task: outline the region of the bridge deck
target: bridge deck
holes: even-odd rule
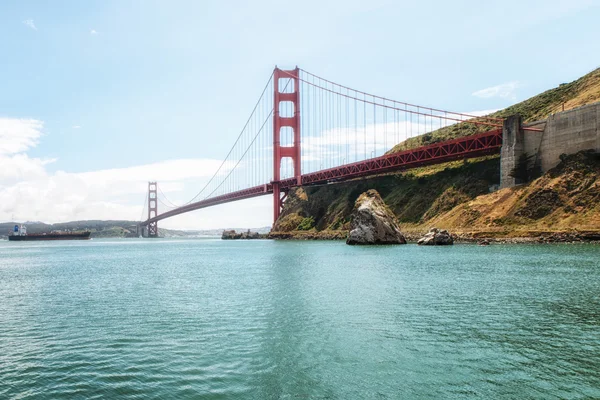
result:
[[[429,165],[433,165],[455,160],[470,158],[499,153],[502,145],[502,129],[437,143],[422,147],[386,155],[337,167],[302,175],[301,180],[303,185],[312,185],[343,181],[366,176]],[[191,211],[239,200],[247,199],[272,193],[273,189],[272,183],[265,184],[195,202],[161,214],[142,223],[144,225]],[[281,181],[280,186],[283,191],[298,186],[296,178],[289,178]]]

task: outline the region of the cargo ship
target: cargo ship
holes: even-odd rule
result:
[[[8,235],[8,241],[34,241],[57,240],[86,240],[90,239],[91,232],[87,231],[83,232],[54,232],[48,233],[28,234],[25,225],[15,225],[12,233]]]

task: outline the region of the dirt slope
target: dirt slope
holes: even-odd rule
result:
[[[600,155],[590,152],[581,152],[563,158],[560,164],[530,184],[508,189],[504,189],[490,194],[480,196],[456,207],[449,212],[440,214],[428,221],[430,224],[458,231],[481,231],[519,234],[536,231],[546,231],[551,232],[575,230],[600,230]]]

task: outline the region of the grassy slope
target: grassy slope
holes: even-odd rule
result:
[[[570,83],[566,83],[502,110],[489,115],[493,117],[505,117],[516,114],[520,114],[525,122],[531,122],[545,119],[551,114],[562,111],[564,105],[565,110],[600,101],[600,67],[586,75]],[[427,134],[409,139],[393,147],[389,152],[396,152],[459,137],[489,130],[494,128],[475,124],[463,123],[440,129]]]
[[[286,232],[298,230],[313,230],[322,231],[343,230],[348,228],[350,215],[357,197],[369,189],[376,189],[398,218],[401,223],[417,225],[425,223],[433,217],[489,191],[489,186],[499,180],[499,158],[496,156],[448,163],[426,168],[414,169],[410,171],[329,185],[297,189],[288,196],[282,215],[273,228],[274,232]]]
[[[600,224],[600,211],[598,207],[598,179],[597,160],[570,159],[570,166],[563,165],[545,175],[528,186],[489,193],[489,186],[498,182],[499,160],[496,156],[417,169],[402,173],[318,187],[299,189],[288,197],[282,215],[273,228],[273,232],[311,232],[338,233],[348,228],[349,216],[355,200],[360,193],[372,188],[379,191],[407,231],[422,231],[433,225],[454,230],[496,232],[501,235],[509,235],[516,232],[525,235],[532,230],[567,230],[575,226],[585,229],[599,230]],[[555,112],[565,110],[600,101],[600,68],[579,79],[492,114],[499,117],[520,113],[526,122],[540,120]],[[399,151],[478,132],[485,128],[470,123],[447,127],[419,137],[412,138],[394,147],[391,151]],[[548,213],[542,210],[547,202],[554,204]],[[574,189],[569,182],[581,182]],[[585,175],[585,184],[578,178]],[[569,201],[571,195],[575,200]]]

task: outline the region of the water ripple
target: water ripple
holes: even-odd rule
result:
[[[415,246],[351,248],[340,243],[232,242],[210,240],[108,241],[96,240],[90,243],[0,244],[0,398],[16,399],[107,398],[152,399],[211,398],[273,399],[298,398],[348,399],[362,398],[600,398],[600,248],[592,246],[455,246],[449,249],[426,249]]]

